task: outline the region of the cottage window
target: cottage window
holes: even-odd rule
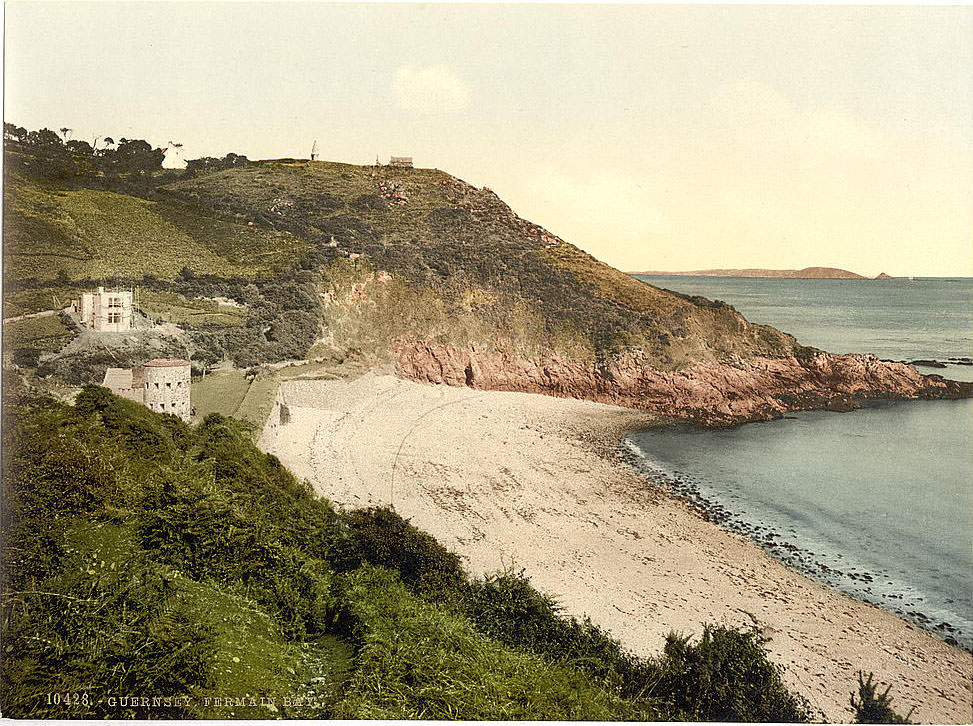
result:
[[[160,403],[161,410],[165,410],[165,403]]]
[[[108,324],[116,324],[121,322],[121,312],[109,312],[108,315]]]
[[[170,382],[166,382],[166,387],[171,389],[172,385],[172,383]]]
[[[109,308],[122,308],[122,303],[121,298],[115,297],[111,297],[113,298],[109,298],[108,305]]]

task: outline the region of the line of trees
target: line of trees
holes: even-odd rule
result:
[[[122,188],[126,191],[151,186],[151,181],[162,169],[166,149],[155,147],[145,140],[121,138],[116,142],[112,137],[95,137],[92,142],[70,138],[72,129],[64,127],[57,132],[47,128],[31,131],[11,123],[4,122],[4,146],[6,163],[32,176],[63,182],[72,182],[88,186],[101,186],[112,189]],[[248,157],[230,152],[222,158],[204,157],[187,161],[186,176],[193,176],[198,173],[242,166],[250,163]]]
[[[63,181],[100,177],[109,181],[122,179],[135,180],[147,177],[161,170],[165,153],[163,149],[154,147],[145,140],[120,138],[117,143],[110,137],[95,140],[94,145],[82,140],[68,138],[70,129],[62,129],[64,139],[56,132],[46,128],[34,131],[30,131],[10,123],[4,123],[4,146],[8,163],[35,176]]]

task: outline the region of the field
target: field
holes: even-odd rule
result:
[[[218,413],[225,416],[232,416],[249,422],[254,425],[259,433],[271,411],[280,380],[275,375],[263,375],[249,382],[243,370],[226,370],[213,372],[193,381],[191,392],[192,404],[196,418],[200,420],[210,413]]]
[[[247,308],[221,304],[213,300],[191,299],[177,293],[146,289],[140,289],[138,294],[139,306],[144,313],[156,322],[162,321],[193,326],[208,325],[236,326],[245,324],[248,312]]]
[[[237,370],[215,371],[193,381],[191,391],[191,403],[197,417],[201,418],[210,413],[217,413],[227,416],[234,416],[240,404],[248,392],[250,385],[246,379],[243,371]]]
[[[61,321],[57,315],[43,317],[26,319],[4,324],[3,329],[3,340],[5,348],[10,349],[29,348],[45,352],[52,352],[58,350],[74,335]]]
[[[175,201],[153,201],[107,191],[90,189],[64,190],[15,176],[9,176],[5,197],[4,259],[9,280],[52,280],[63,272],[69,279],[102,278],[118,274],[140,278],[149,273],[170,280],[188,265],[195,273],[250,276],[268,271],[299,258],[307,249],[307,243],[286,232],[255,227],[236,221],[229,221],[199,207]]]

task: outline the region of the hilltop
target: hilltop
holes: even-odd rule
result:
[[[799,270],[787,269],[763,269],[759,268],[739,269],[718,269],[672,272],[651,271],[631,273],[638,275],[703,276],[730,277],[754,277],[777,278],[810,279],[869,279],[862,275],[839,268],[823,267],[808,267]]]
[[[138,285],[152,319],[178,325],[177,336],[134,342],[121,352],[64,344],[73,334],[54,318],[19,322],[8,331],[24,349],[12,351],[19,361],[74,385],[99,378],[107,365],[134,362],[147,347],[191,359],[199,372],[220,363],[247,369],[287,361],[310,361],[333,368],[355,360],[356,370],[386,364],[408,378],[502,390],[522,390],[620,403],[707,423],[762,419],[801,407],[849,407],[871,395],[960,395],[953,388],[877,362],[825,357],[772,327],[751,324],[728,303],[687,296],[633,279],[515,213],[489,189],[474,187],[442,171],[289,160],[251,162],[234,154],[181,173],[141,171],[117,178],[81,173],[41,176],[26,149],[15,145],[5,187],[5,304],[19,314],[48,309],[99,282]],[[213,307],[213,298],[233,301],[237,309]]]

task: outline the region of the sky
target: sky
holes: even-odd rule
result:
[[[972,276],[973,259],[973,6],[417,4],[13,2],[5,6],[4,119],[30,129],[70,127],[74,138],[143,138],[158,146],[182,142],[186,158],[237,152],[253,158],[307,157],[315,139],[324,158],[360,164],[401,154],[495,191],[519,213],[616,267],[629,271],[716,268],[834,266],[869,275]]]

